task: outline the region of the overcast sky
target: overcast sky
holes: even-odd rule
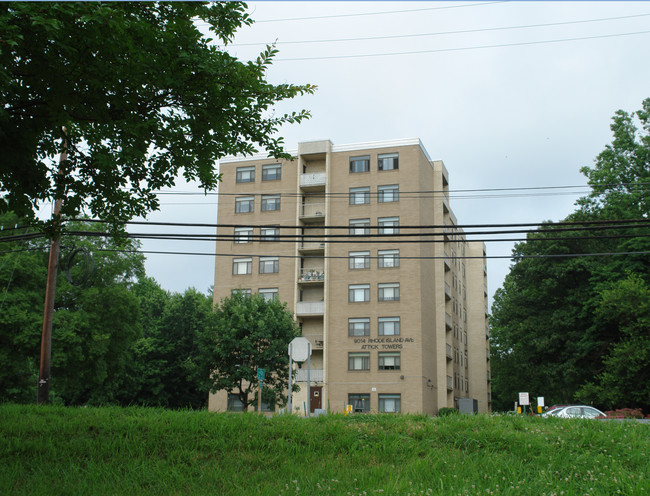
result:
[[[580,167],[592,165],[595,157],[611,141],[610,120],[616,110],[636,111],[650,94],[650,2],[465,2],[250,2],[249,11],[257,23],[241,30],[227,51],[246,61],[255,57],[266,43],[276,42],[280,51],[267,76],[272,83],[310,83],[318,86],[317,93],[278,105],[278,113],[308,108],[313,117],[303,124],[285,126],[281,133],[289,150],[295,150],[299,141],[329,139],[335,144],[419,137],[432,159],[442,159],[449,172],[451,205],[460,224],[532,223],[547,220],[559,221],[574,210],[574,200],[588,191]],[[190,286],[204,292],[213,284],[214,260],[210,256],[148,254],[147,272],[166,289],[181,292]],[[162,210],[147,217],[153,221],[216,223],[216,196],[164,196]],[[144,250],[215,253],[214,242],[144,241]],[[502,283],[511,262],[506,259],[488,259],[488,281],[490,297]],[[487,243],[487,256],[511,255],[513,242]],[[463,192],[457,190],[554,187],[574,188],[519,191]],[[175,191],[196,191],[196,186],[179,184]]]

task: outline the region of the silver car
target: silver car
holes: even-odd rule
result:
[[[571,405],[554,408],[544,413],[543,416],[550,416],[564,418],[587,418],[591,419],[599,417],[606,417],[606,415],[601,411],[593,407],[584,405]]]

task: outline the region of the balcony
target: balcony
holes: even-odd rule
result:
[[[451,270],[451,260],[450,255],[446,252],[444,252],[444,265],[445,271],[447,271]]]
[[[326,243],[322,242],[304,241],[299,247],[299,252],[302,254],[320,255],[324,254],[325,244]]]
[[[446,344],[446,357],[448,361],[451,361],[453,359],[452,348],[450,344]]]
[[[449,284],[447,283],[445,283],[445,298],[446,300],[450,300],[451,298],[451,289]]]
[[[298,277],[298,282],[302,284],[321,285],[324,283],[324,279],[325,275],[323,269],[308,269],[304,268],[300,269],[300,273]]]
[[[304,190],[319,190],[324,189],[326,182],[326,176],[325,172],[319,172],[317,173],[311,173],[301,174],[300,179],[300,187]]]
[[[300,220],[304,223],[324,223],[325,219],[325,203],[308,203],[303,205],[300,214]]]
[[[311,382],[323,382],[324,373],[323,375],[323,369],[311,369],[309,372],[309,378]],[[308,378],[308,369],[307,368],[303,369],[297,369],[296,382],[307,382]]]
[[[445,317],[445,324],[448,332],[449,331],[452,329],[452,318],[450,314],[446,312]]]
[[[297,303],[297,308],[296,312],[297,316],[322,316],[324,313],[324,301],[302,301]]]
[[[453,380],[452,376],[447,375],[447,388],[449,391],[453,391]]]

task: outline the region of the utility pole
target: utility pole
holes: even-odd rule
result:
[[[48,404],[49,402],[52,323],[53,322],[54,304],[56,289],[56,280],[58,269],[58,261],[60,249],[60,224],[58,220],[54,232],[50,241],[50,247],[46,288],[41,344],[39,376],[37,395],[37,404]],[[67,158],[67,140],[64,136],[63,149],[60,155],[60,160],[58,174],[60,178],[62,175],[62,164]],[[56,199],[55,202],[53,215],[56,219],[60,213],[62,205],[62,199]],[[64,135],[66,131],[64,127],[63,131]]]

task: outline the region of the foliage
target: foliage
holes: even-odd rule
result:
[[[121,389],[122,374],[131,359],[129,351],[140,334],[137,299],[130,290],[133,280],[144,271],[142,255],[116,251],[113,240],[95,236],[79,237],[68,235],[63,238],[52,334],[52,391],[67,404],[107,403],[114,402]],[[43,307],[48,255],[43,237],[2,244],[5,253],[0,254],[0,282],[4,288],[0,318],[0,341],[3,366],[0,370],[0,400],[28,401],[34,398],[43,316]],[[92,224],[72,223],[71,232],[78,229],[90,232],[97,228]],[[69,258],[75,251],[91,256],[95,267],[92,272],[84,257]],[[9,213],[0,217],[3,226],[16,224],[16,217]],[[138,247],[137,242],[130,241],[125,248],[133,250]],[[82,275],[88,276],[83,284],[76,284],[83,281]]]
[[[10,209],[32,220],[40,202],[65,197],[61,214],[68,219],[86,211],[117,226],[131,218],[159,208],[155,190],[173,185],[178,175],[198,181],[205,190],[215,189],[219,178],[214,166],[216,159],[231,154],[249,155],[260,148],[275,157],[286,156],[281,138],[274,137],[282,124],[300,122],[310,115],[305,111],[276,116],[271,111],[277,102],[314,91],[313,85],[269,84],[264,78],[277,50],[268,46],[254,62],[240,62],[224,50],[238,28],[252,23],[242,2],[61,2],[14,2],[0,4],[0,147],[4,152],[0,170],[0,212]],[[69,154],[57,175],[58,153],[65,148]],[[199,28],[206,24],[214,39],[206,37]]]
[[[209,388],[212,393],[222,389],[238,395],[245,409],[254,402],[253,393],[258,389],[257,369],[265,369],[262,400],[271,405],[284,405],[287,399],[284,395],[288,386],[289,358],[287,353],[288,345],[298,334],[298,326],[287,306],[276,299],[266,301],[260,294],[246,295],[241,292],[234,292],[230,297],[223,299],[215,310],[214,326],[207,329],[203,336],[202,348],[205,353],[202,358],[204,376],[209,378]]]
[[[634,409],[628,408],[620,408],[622,409],[610,410],[604,412],[607,418],[632,419],[643,419],[644,417],[642,410],[639,408]],[[650,419],[650,414],[644,418]]]
[[[437,416],[440,417],[448,416],[453,415],[459,414],[459,412],[456,408],[450,407],[446,407],[439,409]]]
[[[614,494],[647,495],[650,467],[647,457],[650,446],[649,425],[636,422],[626,422],[510,416],[460,415],[431,418],[420,415],[329,415],[305,420],[288,414],[275,416],[216,414],[203,411],[173,411],[151,408],[66,408],[4,405],[0,407],[0,459],[4,470],[0,471],[0,493],[13,495],[90,494],[104,496],[119,493],[146,495],[272,495],[329,494],[344,495],[523,494],[552,494],[606,496]]]
[[[650,179],[649,99],[643,102],[643,109],[632,116],[619,110],[612,122],[613,142],[597,157],[594,168],[583,168],[593,193],[577,202],[578,209],[560,223],[544,225],[512,250],[514,262],[502,288],[496,292],[491,317],[492,389],[494,409],[510,409],[519,390],[544,397],[548,404],[578,401],[589,402],[601,407],[634,406],[648,409],[647,368],[650,359],[647,337],[647,304],[643,304],[650,278],[650,239],[647,234],[649,214],[647,189]],[[630,225],[615,229],[607,221],[631,220]],[[589,227],[575,226],[574,222],[590,222]],[[593,253],[622,254],[595,257]],[[634,117],[640,122],[641,132],[634,123]]]

